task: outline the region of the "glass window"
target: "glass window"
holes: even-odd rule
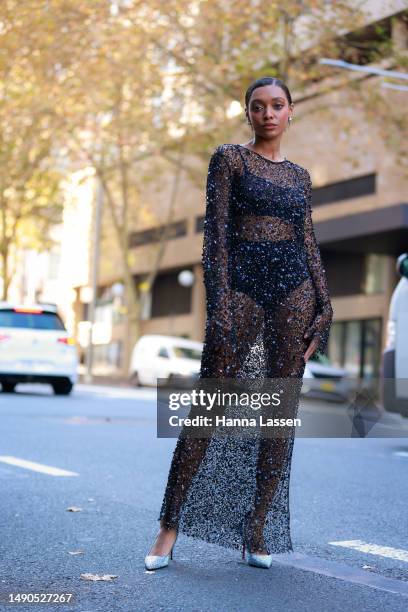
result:
[[[366,294],[371,294],[384,292],[385,287],[387,256],[376,254],[367,254],[365,265],[365,274],[363,286],[363,292]]]
[[[373,378],[379,375],[381,352],[381,319],[363,320],[363,370],[365,378]]]
[[[0,311],[0,328],[5,327],[31,329],[58,330],[65,330],[64,325],[58,314],[51,312],[17,312],[13,309],[4,309]]]
[[[201,360],[202,353],[203,352],[198,349],[182,347],[173,347],[173,351],[177,358],[186,358],[190,359]]]
[[[334,321],[330,332],[329,345],[329,354],[332,365],[347,369],[351,376],[356,377],[373,378],[379,376],[381,356],[381,318],[372,319],[343,321]]]
[[[192,286],[184,287],[179,283],[178,278],[180,271],[189,268],[181,268],[176,271],[161,273],[156,277],[152,290],[151,305],[151,318],[158,317],[186,314],[190,314],[192,305]]]
[[[348,321],[344,323],[346,330],[345,336],[344,357],[343,367],[353,376],[357,377],[360,375],[361,361],[361,345],[362,327],[360,321]]]
[[[332,325],[330,332],[328,348],[328,352],[332,365],[336,367],[342,367],[344,355],[343,354],[343,348],[344,344],[343,339],[345,329],[344,326],[344,322],[339,321],[335,321]]]

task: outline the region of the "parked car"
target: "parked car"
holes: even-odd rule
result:
[[[403,253],[397,260],[397,272],[402,276],[394,290],[390,303],[385,348],[382,357],[380,384],[383,405],[385,410],[399,413],[403,416],[408,417],[408,253]]]
[[[34,382],[51,384],[56,395],[68,395],[77,381],[78,354],[75,341],[67,331],[55,305],[37,303],[29,306],[12,304],[4,301],[0,303],[0,380],[3,392],[13,392],[18,383]]]
[[[162,384],[170,383],[176,379],[180,380],[197,377],[200,369],[203,343],[178,337],[159,335],[144,335],[139,338],[132,352],[129,374],[131,382],[135,385],[156,385],[159,378]]]
[[[306,363],[303,379],[303,385],[301,390],[301,394],[307,397],[315,397],[323,399],[342,401],[346,401],[350,399],[357,386],[357,379],[353,379],[350,374],[346,369],[333,366],[328,357],[316,351]]]

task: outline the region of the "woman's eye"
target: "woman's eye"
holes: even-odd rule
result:
[[[253,111],[256,112],[263,109],[265,107],[258,105],[254,107],[253,106]],[[283,108],[283,105],[281,104],[277,104],[279,105],[275,105],[274,108],[279,110]]]

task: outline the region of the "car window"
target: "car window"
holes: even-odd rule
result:
[[[175,356],[179,358],[186,358],[190,359],[201,360],[202,354],[202,352],[198,349],[184,347],[180,347],[174,346],[173,349]]]
[[[164,347],[160,348],[160,349],[158,353],[158,356],[165,357],[165,358],[169,358],[169,354],[167,349]]]
[[[61,330],[65,330],[65,326],[57,313],[40,311],[42,312],[27,312],[17,311],[13,309],[0,309],[0,327],[10,327],[28,329]]]

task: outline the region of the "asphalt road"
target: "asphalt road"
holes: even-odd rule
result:
[[[1,526],[0,551],[0,610],[77,610],[82,612],[145,611],[241,611],[264,610],[282,612],[344,610],[349,607],[358,610],[405,611],[408,607],[408,490],[407,486],[408,446],[406,422],[394,416],[388,438],[386,424],[380,437],[361,439],[329,438],[297,438],[294,448],[290,500],[292,533],[295,555],[276,555],[269,571],[246,566],[238,552],[180,535],[169,567],[155,572],[146,572],[143,561],[158,529],[158,516],[175,439],[156,438],[156,391],[79,385],[70,397],[55,397],[47,386],[19,385],[15,394],[0,394],[1,436],[0,440]],[[64,593],[72,593],[75,599],[72,604],[6,604],[8,593]],[[317,415],[328,406],[322,402],[303,400],[303,410]],[[111,582],[82,580],[81,573],[117,575]],[[342,405],[333,405],[329,408],[341,415]],[[69,472],[59,476],[53,468]],[[404,437],[395,437],[398,431],[404,432]],[[66,510],[77,506],[77,512]]]

